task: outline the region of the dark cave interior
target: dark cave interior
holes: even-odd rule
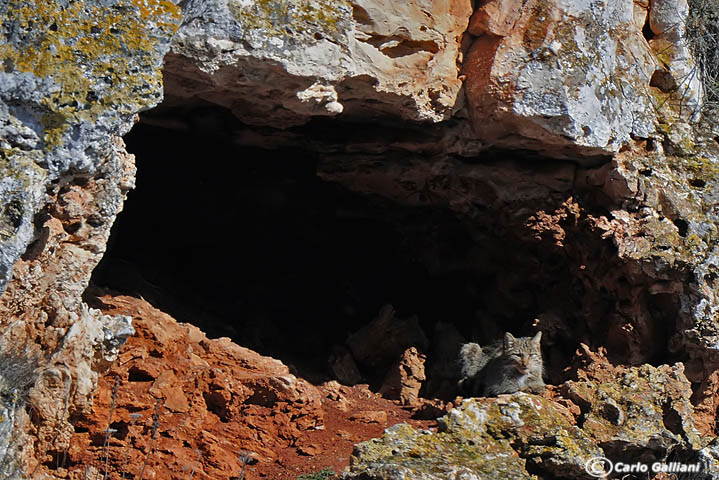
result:
[[[266,149],[241,145],[225,132],[211,129],[174,130],[140,123],[124,138],[129,152],[136,155],[138,180],[114,226],[107,253],[93,275],[92,284],[116,293],[140,296],[178,320],[198,326],[211,337],[226,336],[265,355],[280,359],[313,383],[331,379],[327,363],[332,348],[376,317],[382,305],[393,304],[400,319],[415,315],[433,345],[436,323],[453,324],[464,339],[485,343],[500,337],[506,330],[525,337],[542,328],[548,381],[555,384],[566,379],[565,369],[580,342],[595,345],[612,336],[612,320],[590,325],[592,317],[617,318],[615,327],[622,329],[621,302],[594,278],[615,269],[598,250],[570,252],[549,242],[529,239],[526,233],[504,228],[496,212],[487,212],[486,226],[470,231],[453,213],[434,207],[409,208],[377,197],[355,193],[317,177],[317,154],[303,147]],[[376,389],[387,371],[364,367],[361,373]],[[661,346],[671,332],[658,329],[653,334]],[[621,338],[617,340],[620,361],[626,360]],[[428,365],[438,360],[429,346]],[[652,355],[665,355],[666,349],[660,346]]]

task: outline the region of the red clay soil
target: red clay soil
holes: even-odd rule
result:
[[[46,464],[55,476],[84,479],[104,477],[107,463],[107,479],[129,478],[162,479],[242,479],[243,456],[250,462],[244,468],[244,479],[295,480],[299,474],[316,472],[328,467],[339,473],[347,466],[355,443],[379,436],[386,427],[405,421],[421,428],[432,427],[436,422],[411,420],[412,411],[380,397],[365,386],[345,387],[333,381],[315,386],[290,374],[288,368],[280,362],[234,344],[228,339],[209,340],[197,327],[179,323],[142,300],[123,296],[99,298],[106,313],[131,315],[137,332],[123,348],[119,360],[100,381],[91,414],[73,419],[76,431],[68,452],[56,452]]]

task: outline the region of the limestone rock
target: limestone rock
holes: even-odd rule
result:
[[[657,461],[669,452],[680,448],[686,451],[695,451],[701,448],[699,433],[694,427],[693,410],[691,402],[691,385],[684,375],[682,363],[671,366],[654,367],[647,365],[627,369],[619,367],[610,378],[588,378],[584,380],[566,382],[561,388],[563,395],[579,405],[583,413],[583,431],[597,442],[609,456],[618,456],[630,454],[645,461]]]
[[[481,36],[487,34],[502,37],[509,35],[516,22],[520,17],[522,2],[518,0],[489,0],[483,2],[471,17],[467,32],[476,36]]]
[[[692,399],[694,403],[694,415],[695,425],[697,429],[702,435],[709,436],[713,435],[717,424],[716,413],[719,406],[719,371],[714,371],[695,388],[695,392]]]
[[[637,461],[652,463],[666,461],[674,454],[694,458],[698,455],[708,464],[714,465],[716,456],[712,446],[704,448],[693,423],[690,385],[683,373],[682,365],[667,366],[612,367],[602,355],[585,349],[578,358],[578,369],[574,373],[576,380],[566,382],[559,389],[563,396],[552,399],[521,393],[490,398],[467,399],[439,420],[439,432],[417,431],[404,424],[387,430],[382,438],[357,445],[349,471],[343,478],[386,478],[453,479],[458,471],[465,472],[466,478],[498,479],[511,478],[535,478],[528,472],[566,479],[593,478],[584,470],[588,460],[599,455],[621,462],[629,456]]]
[[[387,412],[383,411],[358,411],[350,414],[348,418],[351,420],[366,423],[374,423],[381,424],[386,423],[387,419]]]
[[[96,386],[97,376],[115,361],[119,348],[133,332],[130,318],[104,315],[82,303],[82,294],[87,287],[92,270],[102,256],[114,218],[121,209],[125,195],[134,183],[134,158],[122,152],[122,142],[118,138],[112,144],[117,150],[94,173],[75,183],[53,190],[48,188],[52,209],[39,228],[38,237],[21,260],[14,265],[13,278],[0,301],[0,317],[6,330],[2,350],[11,352],[19,346],[37,343],[53,352],[39,364],[40,374],[28,397],[45,437],[56,441],[56,445],[66,445],[73,428],[66,422],[69,411],[87,409]],[[42,452],[48,446],[41,444],[35,447]],[[31,350],[26,353],[31,358],[39,353]]]
[[[0,188],[1,224],[0,291],[4,291],[10,278],[12,266],[34,236],[31,219],[45,201],[44,187],[68,172],[92,174],[105,159],[117,154],[111,136],[125,134],[132,125],[134,114],[157,103],[163,98],[159,68],[172,36],[179,22],[179,9],[168,2],[151,1],[142,9],[131,1],[119,0],[98,5],[75,1],[69,6],[57,1],[41,2],[27,0],[18,2],[3,2],[0,8],[2,46],[0,50],[0,60],[13,67],[0,73],[0,149],[4,161]]]
[[[633,17],[632,2],[613,2],[585,3],[531,0],[517,3],[519,17],[510,29],[501,29],[502,36],[483,34],[474,41],[463,66],[468,104],[476,133],[482,139],[495,145],[536,150],[554,158],[593,157],[614,153],[633,136],[650,137],[654,131],[655,108],[646,91],[657,63]]]
[[[719,440],[716,438],[705,447],[699,451],[698,458],[699,462],[701,462],[703,470],[713,476],[709,477],[713,480],[719,477]]]
[[[686,19],[689,13],[689,6],[687,0],[652,0],[648,20],[652,32],[658,36],[666,36],[667,38],[675,41],[682,37],[685,32]]]
[[[111,388],[116,377],[120,380],[114,407],[114,422],[129,429],[128,437],[117,436],[112,442],[127,441],[125,449],[115,448],[118,462],[129,453],[132,467],[139,470],[145,456],[144,429],[150,426],[155,405],[160,402],[159,434],[165,447],[155,452],[157,478],[172,478],[174,464],[185,462],[192,466],[197,455],[195,448],[202,452],[204,474],[212,478],[234,478],[241,469],[239,452],[251,452],[261,462],[274,461],[283,449],[300,447],[309,454],[318,453],[302,434],[322,427],[324,420],[320,390],[302,379],[295,377],[283,363],[238,345],[226,338],[208,339],[197,327],[179,323],[142,300],[130,297],[102,296],[99,300],[108,315],[132,316],[137,333],[128,340],[119,360],[101,380],[100,394],[95,399],[92,418],[83,420],[86,430],[75,435],[67,455],[79,464],[87,461],[89,451],[95,446],[93,439],[106,428],[112,403]],[[62,377],[58,377],[59,388],[63,387]],[[139,414],[140,418],[133,420],[131,413]],[[345,387],[335,385],[338,393]],[[117,469],[111,477],[120,475]]]
[[[383,113],[398,114],[404,119],[438,121],[449,118],[459,105],[461,82],[457,77],[461,38],[471,13],[471,2],[467,0],[444,0],[427,3],[393,2],[386,0],[319,0],[252,2],[233,0],[189,0],[183,4],[183,21],[165,65],[165,84],[168,97],[172,102],[190,103],[204,101],[227,107],[246,123],[282,127],[301,124],[318,115],[333,116],[343,112],[369,114]]]
[[[183,21],[165,65],[168,106],[218,105],[229,109],[246,124],[282,128],[304,124],[319,115],[366,122],[338,140],[291,131],[263,138],[260,129],[232,133],[232,141],[308,148],[319,157],[319,175],[363,194],[376,194],[406,209],[445,210],[469,231],[466,261],[446,261],[432,250],[421,261],[433,275],[447,271],[488,272],[496,284],[513,286],[512,308],[527,311],[535,304],[521,273],[491,265],[491,231],[512,246],[552,245],[521,261],[536,262],[545,253],[572,256],[572,280],[544,293],[576,294],[571,339],[592,337],[623,363],[643,364],[670,350],[687,361],[673,366],[616,367],[586,349],[576,379],[559,388],[567,397],[553,400],[521,394],[467,402],[446,416],[441,433],[393,427],[383,439],[358,446],[349,478],[532,478],[531,470],[556,478],[582,478],[587,455],[639,452],[661,459],[670,449],[693,455],[701,446],[692,416],[691,380],[702,433],[716,428],[719,316],[719,157],[714,134],[699,137],[686,120],[693,120],[703,97],[682,28],[688,5],[681,0],[595,2],[484,0],[470,19],[471,0],[397,3],[386,0],[299,1],[183,0]],[[91,272],[105,250],[110,228],[135,180],[134,161],[118,138],[131,127],[135,113],[160,101],[159,65],[180,19],[178,10],[168,1],[39,2],[20,0],[0,3],[0,58],[0,273],[1,354],[11,347],[39,345],[47,355],[28,377],[31,419],[15,403],[6,378],[0,379],[0,456],[19,457],[19,465],[0,465],[1,473],[28,471],[69,445],[69,416],[89,408],[98,373],[113,362],[120,348],[149,309],[106,315],[81,303]],[[192,347],[176,352],[177,328],[162,320],[141,329],[166,351],[152,351],[141,345],[122,361],[133,362],[129,374],[176,413],[187,413],[191,423],[183,439],[220,455],[237,447],[211,432],[217,425],[242,423],[254,430],[237,441],[254,447],[264,460],[277,458],[273,447],[291,445],[300,432],[322,426],[319,392],[282,365],[223,340],[211,341],[189,327]],[[351,351],[332,363],[349,384],[360,378],[352,357],[367,368],[386,367],[408,350],[385,391],[401,386],[399,397],[411,402],[422,379],[418,359],[429,343],[416,319],[395,319],[391,307],[346,342]],[[462,34],[467,23],[475,38],[464,65],[469,109],[462,109]],[[221,129],[227,127],[210,116],[175,121],[183,128]],[[570,274],[546,263],[528,285]],[[480,302],[497,313],[509,303],[492,289]],[[362,413],[373,426],[388,420],[379,409]],[[710,465],[719,457],[712,443],[698,454]],[[130,407],[151,412],[155,398],[143,397]],[[176,364],[169,374],[155,356],[167,353]],[[449,380],[452,367],[438,363],[438,379]],[[648,43],[641,31],[647,21],[654,36]],[[586,301],[604,290],[599,308]],[[565,340],[555,326],[551,346]],[[182,442],[175,436],[167,440],[167,452]],[[237,464],[216,469],[229,478]],[[393,128],[373,121],[379,117],[396,122]],[[501,150],[478,156],[489,145]]]
[[[633,17],[636,27],[641,30],[645,27],[646,21],[648,17],[648,13],[650,4],[650,0],[634,0],[633,5]]]
[[[521,393],[492,399],[467,400],[440,419],[440,432],[417,431],[405,424],[398,425],[387,430],[382,438],[357,445],[351,461],[350,471],[341,478],[386,479],[450,479],[461,478],[494,479],[519,478],[534,479],[538,477],[527,472],[527,463],[531,462],[536,467],[559,478],[588,478],[583,466],[591,456],[603,454],[578,428],[569,423],[559,407],[540,397]],[[514,445],[524,445],[516,451]]]
[[[686,375],[694,383],[701,383],[719,367],[716,357],[716,343],[719,338],[719,331],[711,320],[719,309],[719,299],[716,295],[716,280],[712,272],[716,270],[717,255],[715,239],[719,230],[719,217],[714,207],[717,201],[716,186],[718,181],[719,152],[714,142],[700,141],[690,133],[679,134],[680,129],[669,128],[664,142],[653,145],[651,152],[642,146],[617,155],[610,169],[611,173],[600,188],[624,208],[613,209],[609,217],[600,218],[597,226],[617,246],[620,257],[635,261],[641,259],[642,265],[636,268],[638,275],[646,275],[653,286],[651,295],[662,295],[664,291],[677,296],[683,306],[678,313],[676,334],[671,338],[669,348],[674,351],[687,351],[688,355]],[[636,319],[631,349],[646,348],[651,329],[647,315],[644,319]],[[676,134],[676,139],[668,138]]]
[[[669,103],[680,117],[696,121],[699,117],[704,95],[701,75],[686,38],[686,29],[689,6],[687,0],[652,0],[648,18],[651,30],[655,36],[649,42],[651,48],[663,66],[653,72],[650,85],[657,88],[661,93],[657,95],[657,100],[662,103]]]
[[[30,470],[49,448],[64,449],[73,429],[67,422],[69,414],[87,408],[96,387],[97,376],[116,356],[119,347],[133,330],[127,318],[106,317],[82,304],[81,296],[104,250],[115,217],[121,209],[126,193],[134,184],[134,159],[126,153],[120,137],[134,124],[136,112],[152,107],[162,99],[160,65],[180,20],[180,10],[170,2],[151,0],[141,3],[125,0],[98,2],[23,1],[0,2],[0,59],[5,67],[0,74],[0,279],[0,323],[4,340],[0,350],[6,352],[24,345],[44,349],[35,383],[27,397],[32,409],[38,443],[26,442],[23,454],[15,459],[17,471]],[[28,422],[13,427],[21,430],[31,426]]]

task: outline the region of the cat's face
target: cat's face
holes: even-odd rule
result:
[[[520,375],[527,375],[533,367],[541,366],[542,361],[541,352],[541,330],[533,337],[526,337],[516,338],[510,333],[506,333],[504,339],[504,346],[503,350],[505,359]]]

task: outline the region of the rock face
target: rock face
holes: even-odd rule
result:
[[[596,441],[609,456],[618,458],[628,455],[648,461],[657,461],[678,448],[697,451],[702,447],[698,432],[694,425],[693,410],[691,403],[691,385],[684,374],[684,366],[680,364],[652,367],[648,365],[632,368],[614,367],[601,356],[589,351],[583,344],[576,359],[583,364],[577,374],[577,380],[569,381],[559,387],[563,397],[570,399],[582,409],[582,430]]]
[[[379,392],[386,398],[399,400],[402,405],[413,405],[417,403],[422,384],[426,379],[424,371],[424,364],[426,357],[420,354],[415,347],[409,347],[401,356],[397,362],[391,367]]]
[[[0,3],[0,293],[0,474],[13,479],[41,472],[52,478],[67,474],[51,467],[68,452],[76,459],[108,429],[132,432],[132,407],[143,413],[143,431],[152,438],[158,430],[152,411],[158,399],[168,413],[188,418],[188,429],[160,430],[160,456],[170,468],[156,473],[186,478],[195,439],[201,454],[215,460],[246,444],[262,463],[276,460],[271,448],[290,445],[312,458],[323,451],[315,442],[300,443],[300,435],[320,426],[318,391],[281,364],[228,341],[211,341],[188,326],[189,348],[172,350],[180,334],[160,320],[141,329],[173,360],[166,370],[154,350],[125,351],[130,391],[116,425],[86,422],[83,443],[70,445],[75,429],[90,409],[99,374],[114,364],[120,348],[149,311],[127,308],[102,313],[82,302],[92,272],[106,250],[111,226],[135,180],[135,164],[121,140],[139,113],[161,101],[160,67],[164,60],[165,104],[144,121],[184,135],[199,130],[241,150],[230,158],[260,165],[268,152],[281,149],[290,164],[301,151],[314,185],[334,183],[383,211],[317,202],[337,223],[354,222],[369,210],[395,224],[398,241],[395,253],[427,277],[428,295],[406,291],[404,302],[425,306],[425,314],[404,321],[387,308],[372,322],[348,326],[329,362],[336,378],[356,384],[370,372],[386,380],[384,394],[413,405],[424,381],[428,394],[452,398],[453,353],[460,338],[488,342],[504,333],[542,330],[549,390],[545,398],[521,394],[463,402],[441,421],[439,433],[396,425],[381,439],[359,445],[346,478],[585,478],[584,463],[594,454],[617,458],[629,451],[660,461],[679,451],[716,469],[718,447],[700,437],[717,432],[719,269],[719,130],[698,122],[703,93],[682,27],[689,7],[682,0],[573,2],[562,0],[486,0],[473,7],[470,0],[395,2],[380,0],[185,0],[176,4],[163,0],[50,1],[8,0]],[[234,304],[220,315],[229,331],[270,328],[262,314],[295,318],[279,297],[255,318],[232,320],[247,295],[229,279]],[[332,386],[332,401],[354,421],[378,427],[394,418],[378,404],[351,413],[340,386]],[[223,243],[201,246],[213,263],[239,240],[224,236],[225,218],[215,224]],[[246,465],[239,460],[226,466],[201,463],[208,476],[228,478]],[[287,202],[280,188],[265,192],[259,214]],[[193,180],[186,202],[194,202],[214,188]],[[326,324],[357,313],[339,300]],[[98,399],[112,421],[115,395]],[[443,332],[447,339],[430,342],[424,332]],[[182,447],[184,460],[173,465],[171,451]],[[208,169],[204,154],[188,170]],[[566,370],[579,343],[578,368]],[[253,235],[251,222],[240,218],[245,235]],[[137,451],[155,448],[145,435]],[[363,272],[375,282],[388,271]],[[299,288],[304,278],[295,272],[289,283]],[[216,308],[221,294],[200,302]],[[244,421],[254,432],[231,430]],[[213,237],[198,226],[192,237]],[[152,265],[172,273],[177,265]],[[223,367],[208,368],[206,356]],[[222,435],[227,426],[237,443]],[[117,456],[113,472],[123,471]]]
[[[456,109],[461,85],[458,75],[461,39],[471,12],[470,0],[448,0],[403,4],[382,0],[330,1],[320,0],[248,2],[234,0],[189,1],[183,4],[183,24],[173,42],[172,52],[166,59],[166,87],[169,101],[184,104],[203,101],[221,105],[231,110],[246,123],[284,127],[305,123],[313,116],[334,116],[340,113],[374,115],[384,113],[398,114],[404,119],[438,121],[449,118]]]
[[[142,465],[142,452],[150,438],[143,431],[152,425],[155,406],[160,405],[160,446],[146,475],[155,475],[159,478],[181,478],[183,465],[191,469],[198,451],[206,458],[197,472],[212,478],[229,478],[241,470],[240,452],[251,452],[253,462],[271,463],[276,459],[278,450],[297,441],[304,432],[322,427],[324,423],[319,389],[296,377],[280,361],[263,356],[232,343],[227,338],[211,340],[195,327],[181,324],[142,301],[125,297],[102,297],[103,309],[110,314],[128,315],[135,319],[138,335],[132,338],[119,359],[120,364],[104,380],[108,383],[118,382],[117,395],[105,386],[90,417],[82,426],[91,432],[74,436],[68,453],[72,463],[89,463],[87,456],[94,446],[94,435],[109,425],[125,433],[117,436],[126,439],[132,461],[123,466],[121,449],[113,462],[118,476],[122,470],[129,476],[137,476]],[[113,395],[115,407],[111,414]]]
[[[10,1],[0,5],[0,14],[3,20],[1,58],[9,68],[2,73],[0,124],[2,129],[3,179],[2,193],[3,219],[2,264],[0,268],[0,288],[4,291],[11,276],[12,266],[33,238],[32,218],[45,201],[45,187],[70,171],[91,176],[107,158],[118,154],[117,146],[111,140],[111,136],[125,134],[132,125],[135,113],[158,103],[162,99],[161,81],[158,70],[170,39],[179,21],[179,10],[167,2],[150,2],[141,8],[131,2],[112,2],[97,6],[74,2],[68,7],[59,2]]]
[[[543,470],[561,478],[590,478],[584,471],[584,465],[589,458],[602,455],[602,451],[579,429],[567,420],[568,414],[541,397],[522,394],[516,394],[489,401],[467,400],[440,420],[439,433],[417,431],[406,425],[398,425],[387,430],[383,438],[359,444],[354,452],[349,472],[343,478],[391,479],[510,478],[538,478],[527,472],[527,462],[544,466]],[[520,453],[512,446],[518,444],[527,449]]]
[[[34,412],[34,438],[13,443],[24,450],[24,456],[4,455],[4,473],[10,476],[35,468],[35,456],[67,445],[72,427],[66,419],[87,407],[96,386],[97,375],[114,361],[119,347],[133,331],[130,318],[105,316],[83,305],[81,298],[93,269],[103,254],[114,218],[121,209],[126,192],[134,185],[135,166],[118,136],[128,132],[137,112],[157,104],[163,98],[159,67],[180,19],[179,9],[167,2],[110,1],[99,4],[80,2],[9,1],[0,3],[1,59],[5,67],[0,75],[0,231],[0,292],[0,323],[4,333],[0,349],[4,355],[36,362],[37,370],[29,373],[31,384],[28,391],[2,391],[3,403],[14,397],[12,405],[22,412],[27,401]],[[4,416],[3,435],[21,434],[29,425],[20,412],[17,425],[12,426],[14,415]]]
[[[658,64],[633,17],[632,2],[609,2],[587,3],[505,0],[486,2],[475,12],[468,31],[478,37],[473,43],[463,66],[469,110],[475,130],[481,138],[492,144],[540,151],[553,158],[592,157],[614,153],[633,136],[647,138],[653,135],[656,104],[648,92],[651,77]]]
[[[583,366],[575,373],[578,379],[559,386],[562,397],[547,398],[521,393],[500,396],[495,399],[467,399],[439,420],[439,432],[418,431],[406,425],[398,425],[387,430],[383,437],[357,445],[348,471],[342,479],[439,479],[472,478],[493,479],[550,477],[572,479],[592,479],[585,467],[592,457],[605,457],[618,462],[629,458],[649,464],[666,461],[669,456],[682,454],[684,458],[696,458],[702,445],[693,423],[690,385],[683,373],[683,365],[655,367],[617,368],[584,346],[578,357]],[[705,448],[706,462],[713,454]]]
[[[245,478],[265,478],[293,480],[302,473],[310,473],[331,466],[338,472],[344,467],[355,443],[378,436],[386,428],[401,421],[420,428],[430,423],[412,420],[408,411],[361,386],[349,387],[333,382],[314,385],[292,374],[283,363],[234,344],[228,338],[210,339],[193,325],[179,323],[141,299],[103,294],[92,303],[106,314],[132,316],[137,333],[123,347],[118,360],[99,381],[94,403],[89,412],[75,419],[76,430],[63,461],[50,463],[44,471],[48,476],[81,479],[86,475],[105,476],[105,458],[109,478],[135,478],[148,458],[143,478],[186,479],[194,468],[193,478],[240,479],[243,467]],[[154,451],[150,446],[157,408],[157,431]],[[105,445],[108,425],[113,429]]]

